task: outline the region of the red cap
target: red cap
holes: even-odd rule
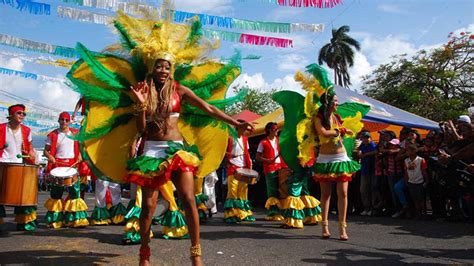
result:
[[[13,105],[8,108],[9,116],[11,116],[17,112],[20,111],[25,111],[26,108],[25,107],[23,104],[16,104],[14,105]]]
[[[64,119],[71,120],[71,117],[69,113],[67,112],[62,112],[61,114],[60,112],[59,119]]]

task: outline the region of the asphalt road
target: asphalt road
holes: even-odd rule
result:
[[[321,226],[308,226],[301,230],[280,228],[278,223],[263,221],[264,214],[263,210],[256,210],[257,222],[234,225],[227,225],[222,220],[223,215],[220,213],[201,226],[201,234],[203,250],[203,260],[206,265],[296,265],[309,264],[332,265],[397,265],[409,263],[424,264],[474,264],[474,225],[470,223],[456,223],[441,221],[423,221],[374,217],[350,216],[348,222],[349,241],[343,242],[334,238],[323,240],[320,236]],[[41,224],[36,232],[16,232],[13,220],[12,208],[7,208],[7,217],[0,233],[0,264],[63,265],[89,265],[93,264],[136,265],[138,261],[138,246],[124,246],[120,244],[124,226],[92,226],[80,229],[47,229],[43,222],[45,209],[41,204],[38,213]],[[151,241],[152,253],[152,264],[157,265],[189,265],[189,240],[166,240],[156,237]],[[330,226],[333,236],[338,236],[336,216],[331,216]],[[93,194],[87,194],[86,199],[91,211],[93,206]],[[40,191],[39,201],[44,203],[49,194]],[[159,235],[160,227],[154,226],[155,235]]]

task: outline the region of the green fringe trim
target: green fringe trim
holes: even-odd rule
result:
[[[87,140],[92,139],[98,138],[107,134],[115,128],[121,125],[127,124],[134,116],[133,114],[129,113],[125,113],[120,115],[115,115],[111,117],[106,121],[99,126],[88,132],[82,130],[77,134],[70,138],[82,142]]]
[[[21,206],[19,207],[15,207],[14,210],[14,214],[24,215],[28,215],[36,212],[37,208],[36,206]]]
[[[88,215],[86,211],[79,211],[77,212],[69,212],[65,214],[65,219],[64,219],[66,223],[68,223],[79,220],[83,219],[87,219],[88,217]]]
[[[17,224],[17,230],[20,231],[35,231],[37,228],[37,220],[35,220],[30,222],[29,222],[25,224]]]
[[[101,208],[95,207],[90,217],[91,220],[97,221],[101,221],[110,219],[111,217],[109,210],[106,208]]]
[[[78,42],[76,46],[76,51],[80,54],[81,58],[89,67],[94,74],[97,79],[104,83],[108,86],[114,89],[124,90],[128,90],[131,84],[129,82],[126,78],[119,74],[108,69],[99,62],[96,57],[97,55],[92,54],[85,46]],[[101,56],[108,57],[113,55],[103,55]]]
[[[318,205],[317,207],[313,208],[307,208],[303,209],[305,217],[310,217],[315,216],[321,214],[322,210]]]
[[[231,199],[226,199],[224,206],[224,209],[228,209],[233,208],[242,210],[247,211],[252,210],[252,207],[249,200]]]
[[[141,240],[141,237],[139,232],[134,231],[130,231],[125,233],[122,239],[123,241],[121,242],[125,242],[129,244],[140,244]]]
[[[201,220],[206,220],[207,216],[205,212],[205,211],[198,209],[198,213],[200,221]]]
[[[207,195],[203,194],[197,194],[199,195],[195,195],[195,199],[196,205],[199,205],[204,203],[209,200],[209,197]]]
[[[314,167],[314,171],[318,174],[335,174],[352,173],[356,172],[361,169],[360,168],[360,164],[355,161],[352,160],[343,162],[327,163],[316,163]]]
[[[275,205],[273,205],[267,210],[266,214],[267,216],[271,216],[280,215],[281,213],[280,214],[281,210]]]
[[[125,216],[127,214],[125,206],[121,203],[116,204],[118,205],[112,206],[109,210],[109,214],[110,212],[111,217],[115,217],[121,215]]]
[[[61,212],[54,212],[48,211],[45,216],[45,220],[47,224],[50,224],[58,222],[65,220],[63,219],[65,218],[63,213]]]
[[[126,211],[127,213],[135,207],[136,199],[133,199],[129,200],[129,201],[127,205]]]
[[[161,225],[173,228],[178,228],[182,227],[186,225],[186,223],[185,219],[183,215],[180,211],[171,211],[167,210],[162,216],[158,218],[159,222]]]
[[[113,109],[116,109],[122,107],[126,107],[132,105],[133,103],[132,99],[128,95],[121,91],[111,90],[101,87],[93,85],[81,80],[71,77],[69,77],[70,82],[67,85],[73,90],[77,92],[82,96],[87,99],[91,101],[96,101],[108,106]]]
[[[304,210],[286,209],[280,211],[281,215],[285,218],[293,218],[298,220],[302,220],[305,218],[305,214]]]
[[[126,221],[127,221],[132,218],[140,218],[141,211],[142,209],[140,207],[134,206],[128,211],[124,217]]]

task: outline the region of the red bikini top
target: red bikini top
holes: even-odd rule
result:
[[[175,85],[174,90],[171,96],[171,112],[174,113],[180,113],[181,109],[181,97],[178,92],[177,89],[178,85],[179,87],[179,82],[175,81]]]

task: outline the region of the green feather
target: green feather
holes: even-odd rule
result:
[[[187,75],[189,75],[193,67],[193,66],[186,64],[179,64],[181,65],[177,65],[174,74],[174,79],[178,81],[184,80]]]
[[[100,63],[97,59],[85,46],[80,43],[77,43],[76,48],[77,51],[80,55],[82,59],[89,67],[94,74],[97,79],[103,82],[112,88],[117,89],[128,89],[130,86],[130,84],[124,77],[117,73],[112,72]],[[108,55],[102,55],[106,57]]]
[[[84,81],[68,76],[69,80],[71,81],[67,83],[70,88],[79,93],[83,97],[88,100],[92,101],[96,101],[108,106],[113,109],[130,106],[133,102],[131,98],[128,95],[121,91],[111,90],[105,89],[101,87],[92,85]]]
[[[248,89],[241,89],[238,94],[232,97],[227,98],[220,100],[216,100],[208,101],[209,104],[213,105],[222,110],[223,109],[226,107],[231,105],[237,102],[243,101],[247,95],[249,91]]]
[[[329,80],[327,71],[321,66],[317,64],[311,64],[307,66],[306,67],[306,71],[313,75],[320,83],[320,84],[323,88],[328,89],[329,87],[333,86],[332,82]]]
[[[199,41],[203,34],[202,31],[202,25],[201,23],[198,19],[194,21],[191,26],[191,30],[188,36],[187,40],[187,44],[189,45],[193,45]]]
[[[137,43],[133,40],[132,39],[124,27],[120,22],[116,21],[114,21],[114,25],[117,30],[118,30],[121,41],[122,46],[125,50],[129,52],[137,46]]]
[[[133,114],[129,113],[124,113],[126,114],[117,115],[113,116],[99,126],[90,131],[86,132],[85,130],[79,133],[72,138],[77,141],[81,142],[92,139],[98,138],[107,134],[115,128],[121,125],[127,124],[134,116]]]

